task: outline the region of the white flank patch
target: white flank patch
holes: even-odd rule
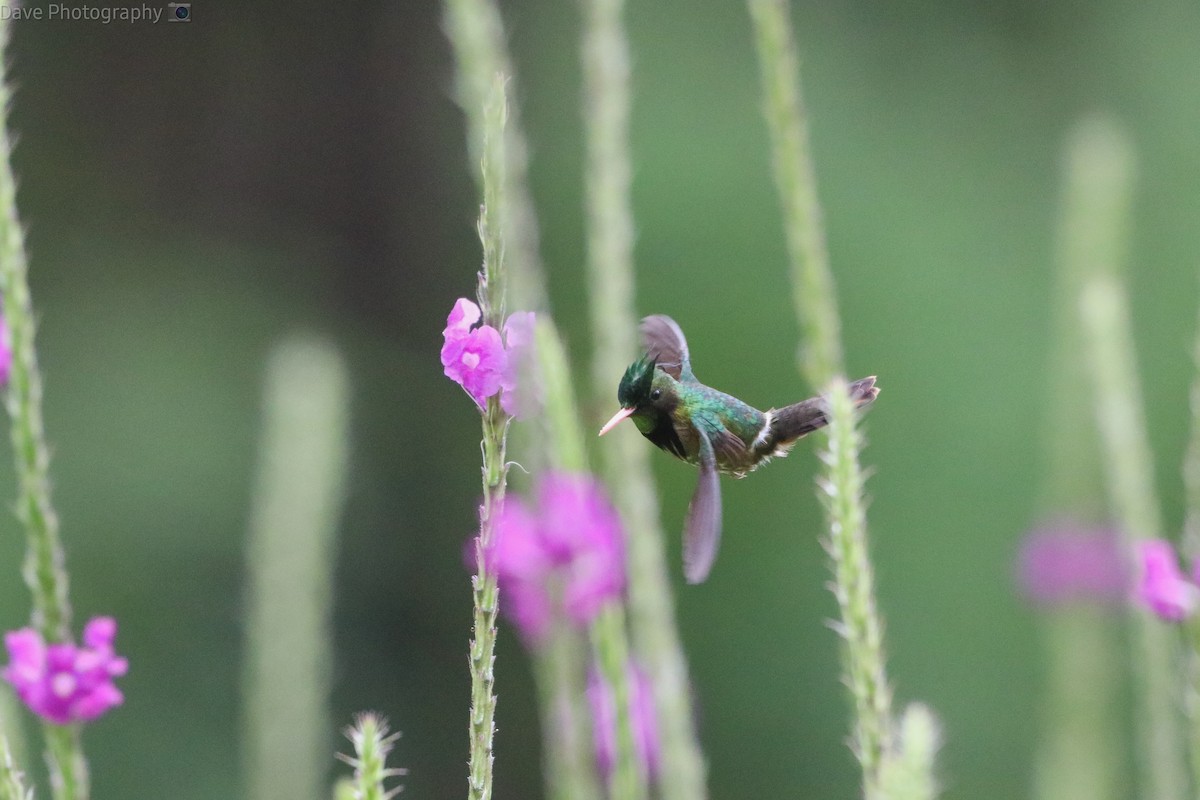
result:
[[[762,428],[752,443],[751,448],[755,450],[765,444],[770,433],[774,412],[774,408],[765,412],[765,421]]]

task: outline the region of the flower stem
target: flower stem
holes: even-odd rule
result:
[[[540,696],[548,794],[556,800],[598,800],[602,795],[596,772],[589,712],[584,701],[585,647],[578,633],[559,618],[554,623],[548,639],[535,655],[536,675]],[[549,465],[555,470],[577,474],[587,472],[587,459],[570,369],[563,343],[551,318],[543,313],[538,317],[535,330],[536,372],[544,391],[545,407],[542,417],[542,440]]]
[[[29,284],[23,234],[16,205],[16,186],[11,164],[11,142],[6,119],[0,132],[0,289],[13,356],[6,397],[18,483],[17,514],[26,531],[27,552],[22,573],[33,597],[32,624],[48,642],[65,642],[71,638],[67,575],[56,515],[50,499],[49,454],[44,431],[42,404],[42,384],[34,345],[35,321]],[[77,726],[57,726],[45,722],[43,729],[47,744],[53,794],[57,800],[86,800],[89,794],[87,768]],[[2,2],[0,18],[0,63],[7,64],[10,2]],[[11,109],[11,92],[6,74],[0,82],[0,109]]]
[[[477,574],[472,579],[474,601],[473,636],[470,648],[470,661],[472,680],[472,705],[470,715],[471,742],[469,766],[469,797],[473,800],[489,800],[492,794],[493,742],[495,727],[494,655],[499,595],[496,576],[489,571],[484,555],[491,541],[495,517],[503,503],[508,469],[505,455],[509,419],[500,406],[498,394],[487,399],[482,418],[483,452],[483,500],[480,510],[480,533],[476,543]],[[505,176],[507,169],[504,128],[507,117],[506,79],[496,74],[485,103],[484,122],[484,152],[482,164],[484,202],[478,227],[485,257],[477,291],[484,325],[502,328],[505,302],[505,225],[507,221],[503,208],[507,202]]]
[[[630,206],[629,107],[629,54],[621,20],[622,0],[589,0],[584,4],[585,22],[583,49],[585,134],[587,143],[586,184],[589,295],[594,346],[593,370],[596,404],[602,407],[612,403],[617,379],[637,354],[637,318],[634,307],[633,223]],[[645,444],[631,427],[613,431],[603,451],[606,481],[628,529],[628,607],[633,644],[650,680],[661,733],[662,766],[659,790],[665,800],[700,800],[707,796],[705,766],[693,723],[686,662],[676,629],[655,485]]]
[[[1096,231],[1096,226],[1123,225],[1122,195],[1105,186],[1129,169],[1124,147],[1103,119],[1085,119],[1075,126],[1066,143],[1060,220],[1058,225],[1053,335],[1041,434],[1045,459],[1041,516],[1045,519],[1068,518],[1095,521],[1107,517],[1091,395],[1079,389],[1089,381],[1078,299],[1081,285],[1096,262],[1112,261],[1111,247],[1119,247],[1110,231]],[[1082,604],[1047,608],[1040,619],[1047,662],[1047,688],[1041,716],[1044,729],[1035,768],[1034,795],[1042,800],[1108,800],[1122,795],[1122,772],[1115,709],[1119,708],[1119,617]]]
[[[1097,415],[1108,475],[1109,491],[1120,527],[1131,547],[1138,540],[1160,538],[1161,525],[1152,487],[1152,464],[1144,430],[1142,406],[1138,389],[1126,298],[1114,275],[1100,273],[1085,281],[1080,300],[1092,371]],[[1142,796],[1151,800],[1179,800],[1186,796],[1186,772],[1180,746],[1178,704],[1181,699],[1173,678],[1172,629],[1131,606],[1135,647],[1133,652]]]
[[[559,618],[544,643],[534,654],[535,679],[538,689],[542,723],[547,795],[553,800],[600,800],[602,795],[595,771],[590,718],[584,702],[585,692],[584,682],[586,646],[581,642],[579,633]]]
[[[468,148],[472,164],[480,164],[486,157],[488,124],[486,106],[495,91],[494,83],[498,74],[512,78],[515,73],[506,48],[504,28],[496,0],[444,0],[447,33],[455,55],[457,96],[467,118]],[[493,183],[491,190],[505,196],[503,207],[493,207],[493,213],[504,216],[505,246],[508,251],[510,297],[516,309],[537,310],[546,307],[545,282],[538,254],[538,234],[536,220],[527,184],[527,150],[520,123],[518,110],[515,106],[507,112],[510,116],[505,131],[506,166],[499,184]],[[488,194],[488,183],[481,173],[474,173],[482,194]]]
[[[354,775],[351,785],[351,796],[359,800],[388,800],[400,792],[400,787],[389,790],[385,789],[385,780],[406,774],[406,770],[386,767],[386,760],[400,733],[390,734],[386,721],[373,713],[367,712],[357,715],[354,726],[346,729],[345,734],[352,743],[355,752],[353,756],[338,754],[339,758],[354,767]]]
[[[860,464],[861,436],[855,425],[854,407],[843,379],[835,378],[827,395],[829,404],[828,450],[824,455],[828,473],[819,483],[827,495],[826,502],[831,531],[826,547],[833,561],[834,579],[832,588],[839,606],[841,621],[835,628],[842,636],[845,675],[856,711],[852,742],[864,774],[864,796],[870,800],[880,796],[880,776],[892,735],[892,697],[887,678],[883,648],[883,625],[875,601],[873,569],[869,557],[866,536],[866,519],[863,491],[864,478]]]
[[[552,319],[547,315],[540,315],[535,326],[537,370],[545,395],[544,428],[550,467],[561,472],[582,473],[588,470],[586,452],[578,412],[579,408],[572,386],[572,378],[565,348]]]
[[[812,385],[824,389],[828,404],[828,451],[823,455],[827,474],[818,482],[825,494],[830,533],[826,546],[833,562],[833,590],[841,616],[835,628],[843,638],[843,667],[855,710],[852,745],[863,770],[864,795],[870,800],[882,796],[881,781],[887,759],[928,751],[928,757],[911,758],[906,772],[925,770],[925,774],[909,778],[912,785],[933,788],[933,749],[918,743],[895,742],[891,691],[887,680],[883,643],[883,625],[875,599],[874,576],[868,549],[863,491],[864,477],[859,456],[862,444],[845,378],[835,286],[826,249],[798,74],[798,59],[785,0],[748,0],[754,26],[764,95],[764,110],[774,155],[774,174],[779,193],[792,271],[794,297],[803,341],[801,368]],[[913,725],[914,732],[933,727],[932,716],[923,709],[921,719],[929,718],[929,726]]]
[[[0,734],[0,800],[33,800],[33,790],[25,786],[25,776],[16,766],[6,738]]]
[[[1192,415],[1191,432],[1184,459],[1183,473],[1186,495],[1186,510],[1182,543],[1182,549],[1186,559],[1192,563],[1200,562],[1200,368],[1191,387],[1190,402]],[[1185,709],[1189,718],[1189,741],[1193,791],[1200,791],[1200,631],[1193,625],[1189,630],[1189,645],[1187,653],[1188,669]],[[1198,320],[1194,356],[1196,365],[1200,367],[1200,320]]]
[[[248,796],[257,800],[316,797],[324,793],[324,755],[327,751],[331,635],[329,617],[335,533],[343,497],[347,454],[347,381],[344,363],[335,349],[324,340],[296,336],[281,342],[273,351],[267,366],[264,397],[264,424],[247,554],[249,582],[244,693]]]
[[[614,704],[616,736],[616,749],[613,773],[609,781],[609,797],[613,800],[645,800],[648,796],[646,780],[646,765],[642,763],[636,749],[632,726],[631,705],[632,692],[629,648],[626,637],[623,607],[612,602],[601,613],[592,625],[591,636],[600,666],[601,677],[610,687]]]
[[[749,0],[749,7],[754,24],[764,97],[764,109],[772,145],[775,177],[780,200],[792,270],[793,296],[801,327],[803,350],[801,367],[813,387],[823,387],[844,371],[839,317],[836,302],[836,292],[825,241],[798,75],[798,61],[786,3],[782,0]]]
[[[1131,551],[1138,540],[1161,537],[1162,524],[1153,488],[1152,460],[1146,437],[1127,300],[1117,276],[1123,256],[1133,158],[1129,145],[1111,125],[1096,124],[1085,130],[1073,156],[1082,188],[1073,193],[1079,205],[1073,213],[1082,278],[1079,300],[1083,334],[1092,376],[1095,410],[1113,509]],[[1179,800],[1186,796],[1188,780],[1180,740],[1179,693],[1172,679],[1171,629],[1131,607],[1134,642],[1133,663],[1139,744],[1139,768],[1142,797],[1152,800]]]

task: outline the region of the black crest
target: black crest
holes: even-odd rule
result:
[[[634,408],[648,404],[655,370],[655,361],[647,356],[636,361],[628,367],[620,382],[618,390],[618,401],[623,408]]]

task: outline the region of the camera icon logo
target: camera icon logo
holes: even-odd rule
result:
[[[168,22],[191,22],[191,3],[180,3],[172,2],[167,4],[168,18]]]

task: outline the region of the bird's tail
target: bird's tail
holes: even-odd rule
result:
[[[815,397],[771,412],[770,431],[764,450],[769,453],[777,447],[787,447],[797,439],[828,424],[826,413],[827,404],[823,397]],[[873,402],[880,390],[875,386],[876,376],[870,376],[851,383],[848,387],[849,394],[856,408],[862,408]]]

